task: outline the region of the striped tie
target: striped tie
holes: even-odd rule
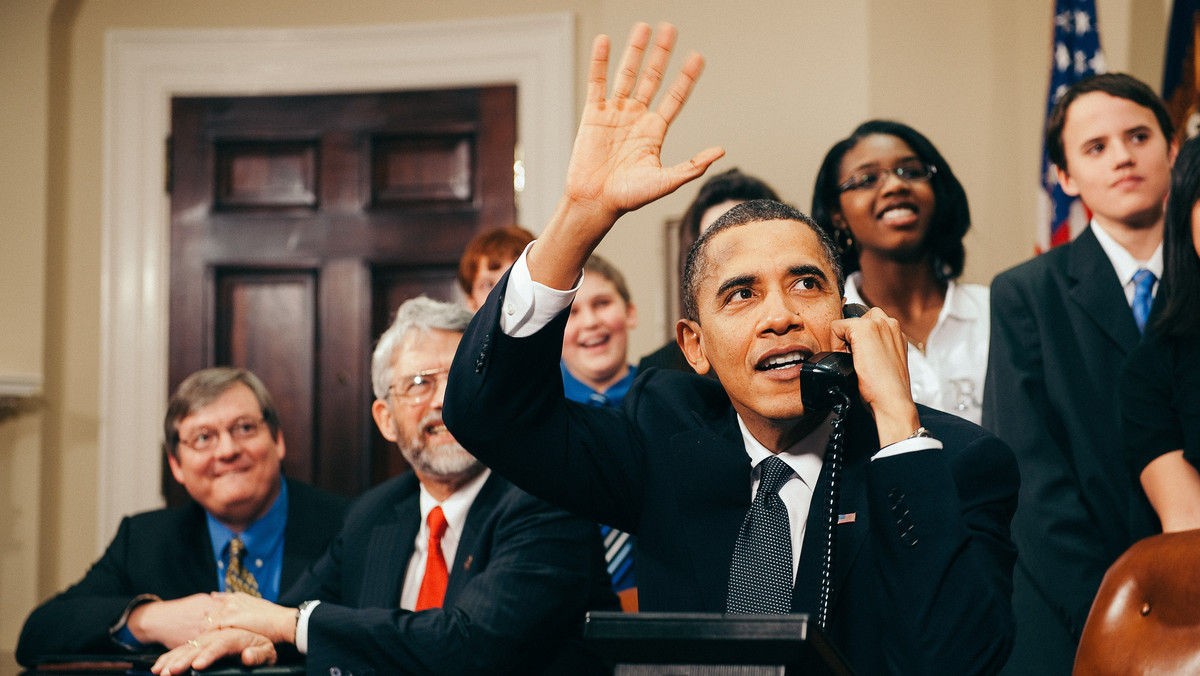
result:
[[[244,559],[246,552],[244,543],[238,538],[233,538],[229,544],[229,562],[225,574],[225,587],[227,592],[243,592],[256,597],[261,597],[256,579],[244,566]]]
[[[614,591],[620,591],[636,586],[633,568],[634,559],[633,555],[634,539],[629,533],[604,525],[599,525],[605,551],[606,569],[611,579]]]

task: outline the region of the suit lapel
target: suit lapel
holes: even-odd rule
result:
[[[420,524],[420,513],[418,483],[410,473],[401,489],[401,493],[393,510],[394,520],[377,526],[372,530],[364,561],[359,565],[362,571],[387,571],[391,574],[380,574],[363,575],[358,606],[394,608],[399,606],[401,586],[414,550],[414,544]]]
[[[672,437],[674,489],[680,500],[679,511],[688,517],[681,522],[682,537],[687,547],[693,573],[699,581],[703,606],[710,611],[723,612],[725,608],[729,569],[738,531],[750,505],[750,465],[733,412],[731,407],[728,416],[719,423],[686,431]]]
[[[1124,293],[1110,261],[1090,227],[1077,237],[1068,250],[1067,274],[1071,285],[1070,297],[1096,325],[1097,329],[1124,352],[1130,351],[1138,342],[1141,336],[1134,321],[1131,309],[1125,299]]]
[[[319,557],[324,548],[315,538],[315,533],[309,526],[318,516],[312,513],[311,504],[304,499],[305,486],[290,481],[284,478],[288,485],[288,511],[285,530],[280,582],[280,594],[291,588],[308,566]]]
[[[444,603],[445,607],[451,605],[459,592],[464,588],[474,574],[472,570],[475,564],[474,555],[478,548],[480,538],[488,521],[492,516],[497,505],[509,484],[493,472],[488,478],[469,508],[464,526],[449,575]]]
[[[184,540],[190,546],[177,553],[176,567],[172,569],[171,575],[181,580],[194,580],[195,584],[190,586],[217,592],[220,588],[216,562],[212,554],[213,548],[212,540],[209,534],[206,514],[199,504],[193,502],[187,507],[188,512],[185,522],[187,531]],[[197,551],[203,555],[196,556]]]

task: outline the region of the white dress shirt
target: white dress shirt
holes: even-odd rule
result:
[[[924,353],[910,342],[907,351],[912,396],[915,402],[957,415],[977,424],[981,423],[982,401],[988,357],[990,322],[990,289],[984,285],[960,284],[950,280],[944,302],[936,322],[924,346]],[[862,272],[854,272],[847,278],[845,288],[846,302],[866,304],[860,292]]]
[[[1152,296],[1156,296],[1163,273],[1163,245],[1161,240],[1148,261],[1138,261],[1106,231],[1093,220],[1090,226],[1099,243],[1112,264],[1124,291],[1127,303],[1132,306],[1135,289],[1133,277],[1139,269],[1147,269],[1154,274],[1156,280],[1152,288]]]

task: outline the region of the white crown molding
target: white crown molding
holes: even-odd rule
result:
[[[123,515],[161,506],[161,420],[166,400],[168,331],[169,197],[163,192],[164,143],[169,134],[171,96],[264,95],[388,90],[511,83],[518,85],[518,135],[526,171],[526,188],[520,199],[520,222],[536,231],[549,220],[561,191],[576,121],[574,87],[574,19],[569,12],[502,18],[376,26],[270,29],[114,29],[107,32],[105,53],[101,305],[101,375],[97,526],[97,552],[106,546]]]

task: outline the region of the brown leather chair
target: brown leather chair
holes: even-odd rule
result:
[[[1078,676],[1109,676],[1139,674],[1200,674],[1200,530],[1151,536],[1134,544],[1107,571],[1090,611],[1077,652],[1073,675]]]

